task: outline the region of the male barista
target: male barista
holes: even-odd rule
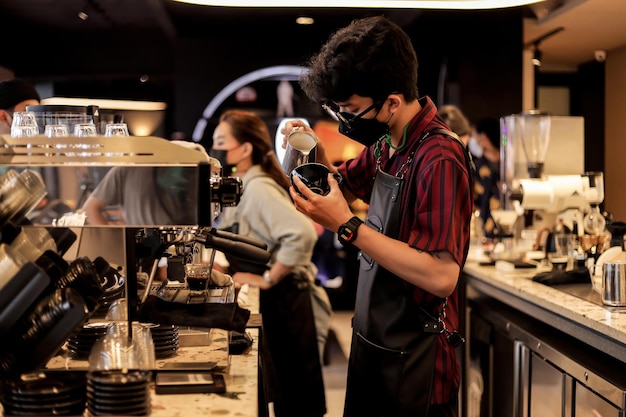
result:
[[[40,96],[34,87],[26,81],[18,78],[12,79],[0,82],[0,134],[10,134],[11,125],[14,112],[26,111],[26,106],[40,104]]]

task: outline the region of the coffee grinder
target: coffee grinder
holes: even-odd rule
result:
[[[519,173],[527,171],[529,178],[541,178],[543,173],[543,166],[550,138],[551,116],[536,109],[523,113],[506,116],[500,119],[501,136],[500,159],[500,177],[501,181],[500,210],[493,210],[492,215],[496,224],[497,230],[495,242],[500,251],[495,251],[498,259],[514,259],[518,258],[516,243],[518,235],[517,219],[524,215],[524,208],[520,205],[520,201],[514,197],[519,189]],[[520,148],[517,140],[521,143],[526,159],[526,171],[521,167],[517,166],[519,158],[516,159],[515,150]]]

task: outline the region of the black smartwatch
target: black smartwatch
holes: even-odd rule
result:
[[[338,239],[342,245],[351,244],[357,237],[357,231],[359,227],[363,222],[358,216],[354,216],[347,222],[341,225],[338,230]]]

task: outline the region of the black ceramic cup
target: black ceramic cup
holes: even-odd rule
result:
[[[292,170],[290,177],[292,185],[297,192],[302,195],[296,186],[293,181],[293,177],[296,176],[310,189],[314,192],[321,195],[327,195],[330,191],[330,187],[328,180],[329,169],[325,165],[318,163],[307,163],[299,166]],[[335,179],[341,184],[343,177],[338,173],[333,173]]]

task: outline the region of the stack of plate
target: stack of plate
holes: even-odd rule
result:
[[[62,371],[64,372],[44,372],[23,375],[20,380],[5,381],[2,390],[2,404],[4,408],[4,416],[26,415],[31,416],[83,415],[85,407],[86,396],[85,381],[87,375],[83,372]]]
[[[67,346],[68,350],[77,358],[88,358],[92,348],[96,341],[107,334],[108,323],[100,322],[94,322],[92,323],[87,323],[79,332],[68,339]]]
[[[150,415],[151,411],[150,382],[152,372],[136,370],[113,370],[111,371],[90,371],[87,375],[87,410],[91,416],[109,415]]]
[[[100,306],[99,307],[94,314],[94,316],[102,317],[106,316],[110,306],[114,301],[124,297],[125,293],[125,280],[123,276],[119,274],[108,274],[100,277],[101,283],[104,290],[104,294],[99,301]]]
[[[152,338],[154,343],[155,351],[155,358],[160,359],[170,357],[174,355],[178,349],[179,345],[179,339],[178,326],[174,325],[165,325],[161,324],[150,328]]]

